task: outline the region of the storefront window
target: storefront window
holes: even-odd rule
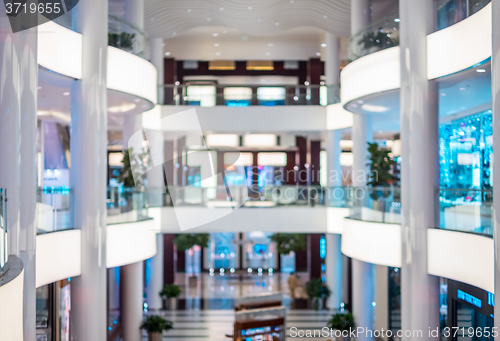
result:
[[[473,189],[489,189],[492,185],[492,157],[493,153],[492,146],[492,117],[491,110],[482,113],[457,120],[451,122],[440,126],[440,181],[441,187],[448,188]]]

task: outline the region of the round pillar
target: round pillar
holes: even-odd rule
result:
[[[362,327],[365,331],[369,330],[373,331],[374,319],[374,307],[373,307],[375,287],[375,265],[354,259],[352,259],[352,308],[355,321],[356,327]],[[366,333],[362,333],[355,339],[361,341],[370,341],[374,338],[367,337]]]
[[[106,224],[107,142],[107,94],[106,83],[108,15],[108,0],[86,0],[79,3],[73,10],[73,28],[82,35],[82,79],[73,81],[71,87],[71,160],[70,181],[73,192],[73,200],[74,228],[81,229],[82,275],[71,279],[71,340],[84,340],[103,341],[107,340],[106,291],[107,275],[106,268]]]
[[[140,328],[143,318],[143,262],[138,262],[121,267],[121,283],[122,287],[121,298],[121,316],[123,328],[123,341],[133,341],[142,340],[142,333]]]
[[[424,330],[439,328],[439,278],[427,274],[427,229],[437,227],[436,214],[440,211],[436,191],[439,186],[438,95],[438,88],[436,82],[427,80],[427,35],[434,31],[436,23],[435,18],[436,12],[434,0],[413,1],[409,0],[400,0],[401,85],[400,96],[401,110],[402,168],[401,178],[402,196],[402,264],[401,277],[402,330]],[[403,340],[417,340],[413,337],[404,337]]]
[[[147,261],[147,277],[146,290],[148,309],[151,310],[158,310],[162,309],[163,303],[161,298],[159,294],[163,287],[164,273],[163,269],[164,263],[163,259],[164,255],[163,251],[163,247],[164,241],[163,234],[156,234],[156,243],[157,251],[156,255]]]

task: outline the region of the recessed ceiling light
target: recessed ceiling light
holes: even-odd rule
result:
[[[295,0],[290,0],[290,4],[291,2],[293,5],[294,1]]]
[[[261,22],[263,20],[259,18],[259,19],[256,20],[259,22]]]
[[[215,47],[219,47],[221,45],[219,43],[215,43],[214,45]]]
[[[214,36],[212,37],[216,37],[220,34],[216,33],[211,34]]]
[[[268,43],[269,48],[270,47],[273,47],[273,44],[272,43]]]
[[[278,22],[276,22],[276,26],[279,26],[281,24]]]
[[[210,16],[208,19],[207,17],[207,21],[211,21],[211,20]]]
[[[191,9],[188,9],[187,12],[190,13],[191,11]]]
[[[144,104],[143,106],[142,104],[142,108],[146,108],[148,106]]]
[[[248,10],[252,10],[252,6],[250,6],[249,5]]]
[[[221,6],[220,11],[224,11],[224,7],[222,7]]]
[[[322,43],[321,46],[321,47],[325,48],[323,47],[327,47],[327,44],[326,43]]]
[[[441,97],[442,95],[443,97],[446,96],[446,93],[441,93]]]
[[[40,86],[38,86],[38,90],[42,89],[42,87]]]
[[[476,72],[480,73],[484,73],[487,71],[484,69],[477,69]]]
[[[223,34],[227,34],[227,30],[225,30],[224,29]]]
[[[459,89],[459,90],[464,91],[467,89],[462,87],[460,88]]]
[[[321,56],[321,54],[322,53],[318,52],[317,51],[316,56]]]
[[[324,19],[327,19],[329,17],[327,15],[323,15]]]
[[[172,35],[175,36],[176,36],[176,32],[173,32]]]
[[[136,103],[140,102],[140,99],[135,99],[134,102]]]
[[[399,18],[397,18],[393,20],[395,21],[393,22],[399,23],[401,20]]]
[[[220,52],[216,52],[215,54],[216,56],[220,56],[222,54]]]
[[[65,96],[69,96],[70,94],[70,92],[64,92],[63,95]]]
[[[267,54],[268,56],[272,54],[270,52],[266,52],[266,56]]]
[[[165,55],[168,56],[172,53],[170,52],[166,52]]]
[[[154,21],[154,17],[150,19],[152,20],[150,21]]]
[[[163,48],[165,45],[165,43],[162,43]]]

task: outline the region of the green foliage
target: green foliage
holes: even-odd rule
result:
[[[175,237],[174,242],[178,250],[183,251],[187,250],[196,245],[204,248],[208,246],[208,242],[211,236],[207,233],[195,234],[190,234],[186,233],[184,234],[179,234]]]
[[[381,26],[377,31],[373,32],[368,32],[364,34],[362,38],[358,41],[358,45],[362,45],[363,49],[368,50],[373,47],[378,47],[380,50],[396,46],[399,44],[399,40],[391,37],[391,31],[385,31]]]
[[[134,153],[133,147],[124,152],[124,155],[122,160],[123,166],[119,173],[118,182],[123,183],[124,187],[127,188],[139,187],[143,185],[141,179],[137,179],[137,184],[134,180],[133,173],[134,168],[137,173],[142,174],[146,171],[149,164],[149,155],[148,151],[144,151],[141,153]]]
[[[269,238],[274,242],[275,242],[277,246],[277,250],[279,254],[288,255],[291,251],[295,252],[307,249],[306,248],[307,237],[305,234],[301,234],[295,233],[296,234],[282,233],[277,233]]]
[[[174,284],[167,284],[169,285],[165,285],[163,289],[159,292],[160,297],[165,298],[176,298],[180,296],[181,295],[181,291],[179,286]]]
[[[140,329],[146,330],[147,334],[154,333],[162,333],[163,331],[167,331],[173,329],[173,322],[169,321],[158,315],[151,315],[146,318],[143,322],[140,327]]]
[[[355,327],[354,319],[352,313],[347,313],[343,314],[341,313],[337,313],[339,314],[332,315],[331,319],[328,322],[328,326],[330,329],[344,331],[349,331],[350,329],[354,329]]]
[[[367,165],[370,167],[369,181],[367,184],[374,187],[390,186],[389,181],[394,180],[394,176],[391,173],[391,167],[397,163],[389,156],[390,151],[380,148],[377,143],[368,143],[369,161]]]
[[[135,33],[131,33],[123,32],[119,34],[117,33],[108,33],[108,45],[110,46],[119,48],[128,51],[132,50],[134,42],[135,37]]]
[[[306,283],[305,289],[307,294],[309,298],[314,299],[326,298],[326,299],[330,297],[331,293],[330,289],[324,284],[321,278],[314,278],[316,279],[312,279]]]

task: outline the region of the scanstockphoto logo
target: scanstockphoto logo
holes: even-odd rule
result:
[[[128,142],[128,146],[131,170],[136,189],[150,193],[167,193],[166,186],[154,187],[143,186],[147,173],[158,167],[163,168],[164,164],[176,165],[179,154],[166,160],[163,146],[164,142],[163,138],[158,138],[155,131],[141,130],[133,134]],[[191,109],[165,117],[154,124],[158,127],[180,127],[189,132],[190,137],[202,143],[196,150],[191,150],[181,155],[182,159],[195,160],[203,171],[197,185],[200,190],[207,187],[225,183],[223,174],[218,172],[217,166],[216,153],[207,147],[195,108]],[[228,205],[214,210],[210,216],[204,215],[193,215],[192,210],[183,209],[175,204],[178,202],[182,202],[186,193],[186,186],[174,187],[169,187],[168,192],[171,198],[179,226],[182,231],[195,228],[217,220],[230,214],[245,204],[248,196],[248,189],[244,186],[238,186],[227,182],[225,188],[228,200]],[[244,167],[237,164],[241,154],[236,148],[224,147],[225,154],[224,159],[225,167],[229,167],[235,172],[244,177],[245,173]],[[147,148],[142,147],[146,144]]]
[[[14,33],[29,29],[54,20],[63,15],[71,11],[79,2],[79,0],[4,0],[5,10],[5,14],[8,16],[12,31]]]

